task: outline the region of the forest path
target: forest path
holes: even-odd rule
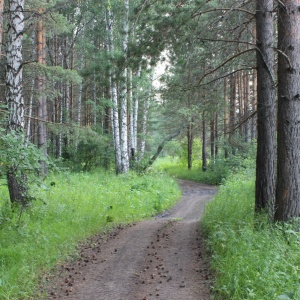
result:
[[[82,247],[79,260],[64,265],[49,283],[47,290],[47,299],[90,300],[150,300],[154,299],[173,300],[209,300],[210,281],[208,266],[203,256],[204,250],[199,231],[199,219],[207,202],[212,199],[216,192],[216,188],[212,186],[181,180],[179,182],[182,189],[182,199],[171,210],[150,220],[141,222],[134,225],[112,231],[108,236],[95,236],[86,244]]]

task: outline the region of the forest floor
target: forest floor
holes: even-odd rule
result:
[[[80,255],[69,262],[62,265],[51,276],[46,278],[48,284],[43,286],[47,294],[47,299],[90,300],[150,300],[154,299],[173,300],[210,300],[211,277],[207,261],[204,254],[204,248],[199,229],[199,219],[203,211],[206,202],[212,199],[217,189],[211,186],[187,181],[179,180],[182,190],[182,199],[170,210],[149,220],[140,222],[129,226],[121,226],[113,230],[107,235],[96,235],[80,247],[79,251]]]

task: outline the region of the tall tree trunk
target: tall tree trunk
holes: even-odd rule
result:
[[[138,126],[138,115],[139,101],[137,93],[137,91],[135,88],[135,92],[133,95],[133,143],[135,151],[136,152],[137,150],[137,144]],[[140,66],[136,75],[137,78],[140,78],[141,74],[141,68]],[[136,158],[136,153],[135,154],[135,160]]]
[[[265,210],[268,213],[270,218],[273,219],[275,194],[275,176],[276,172],[275,168],[276,156],[276,123],[275,100],[274,65],[274,53],[273,46],[274,42],[273,31],[273,0],[265,0],[261,1],[257,1],[256,15],[257,37],[257,74],[258,78],[257,83],[257,145],[256,168],[255,203],[255,211]]]
[[[25,123],[24,112],[23,85],[23,65],[22,46],[24,30],[24,0],[9,0],[9,18],[7,35],[6,64],[6,89],[5,93],[8,112],[7,133],[14,131],[18,134],[22,135],[24,130]],[[28,191],[26,178],[24,174],[18,176],[18,166],[14,165],[8,168],[7,173],[7,180],[11,203],[17,202],[25,205],[27,201],[27,191]]]
[[[211,158],[211,162],[214,162],[215,156],[215,129],[214,125],[215,127],[214,120],[214,113],[212,113],[210,123],[210,148]]]
[[[116,80],[115,69],[112,67],[109,71],[110,85],[110,93],[112,105],[111,119],[113,138],[115,154],[115,169],[117,174],[121,173],[121,159],[120,136],[120,132],[119,117],[118,108],[119,110],[118,100]],[[106,28],[108,36],[108,51],[112,53],[114,52],[114,46],[113,17],[112,13],[110,9],[110,1],[108,1],[108,7],[106,17]]]
[[[250,90],[249,77],[249,73],[245,73],[244,78],[244,116],[245,117],[247,118],[249,114],[249,104]],[[249,129],[249,121],[247,120],[244,124],[244,128],[245,142],[248,143],[250,142]]]
[[[243,76],[243,71],[239,71],[241,72],[238,72],[237,81],[238,107],[239,114],[238,121],[241,123],[244,117],[243,112],[244,114],[244,95]],[[244,125],[243,124],[239,126],[239,132],[241,138],[243,135],[243,129]]]
[[[120,114],[120,118],[121,124],[120,122],[121,132],[120,136],[121,156],[121,173],[125,173],[129,171],[129,164],[128,141],[128,127],[127,104],[127,77],[128,73],[127,62],[127,50],[128,44],[129,22],[129,0],[124,0],[124,5],[125,13],[123,25],[123,30],[124,34],[123,41],[123,54],[125,59],[125,63],[121,81],[120,103],[120,107],[121,111]]]
[[[31,130],[31,122],[33,110],[33,102],[34,92],[35,80],[33,77],[32,82],[32,84],[30,94],[29,106],[28,111],[28,119],[27,124],[26,139],[27,137],[26,143],[26,147],[30,140]]]
[[[96,74],[94,70],[93,77],[93,124],[94,130],[96,130],[97,124],[98,107],[97,100],[97,91]]]
[[[3,31],[3,14],[4,4],[4,0],[0,0],[0,58],[2,55],[2,47]]]
[[[215,122],[214,120],[215,124],[214,128],[215,130],[214,139],[215,143],[214,141],[215,149],[215,158],[217,158],[219,150],[219,146],[218,141],[219,137],[218,128],[218,122],[219,116],[217,111],[215,114]]]
[[[46,126],[47,116],[47,105],[45,91],[45,83],[46,79],[44,74],[40,74],[37,79],[38,101],[38,146],[42,151],[45,157],[47,156],[47,130]],[[45,28],[43,22],[43,16],[44,10],[41,8],[38,9],[39,17],[37,28],[37,60],[40,65],[46,65],[46,43]],[[40,161],[41,165],[41,175],[45,175],[47,173],[47,169],[45,161]],[[41,73],[45,72],[43,69]]]
[[[142,119],[140,140],[139,151],[139,159],[141,159],[144,157],[145,151],[146,142],[147,128],[148,116],[150,104],[150,100],[147,96],[144,100],[142,114]]]
[[[193,132],[193,120],[190,122],[189,122],[187,130],[187,134],[188,148],[188,154],[187,152],[188,158],[188,170],[190,170],[192,169],[192,165],[193,147],[193,139],[194,141]]]
[[[228,145],[228,138],[229,122],[228,103],[228,80],[226,77],[224,80],[224,155],[226,160],[229,156]]]
[[[129,123],[130,132],[129,136],[130,154],[130,160],[133,161],[135,160],[136,149],[135,145],[134,128],[134,114],[133,95],[133,76],[132,71],[133,70],[129,69],[129,101],[128,99],[129,105],[129,119],[130,125]]]
[[[205,113],[203,113],[202,116],[202,171],[206,171],[207,169],[207,163],[206,146],[206,126]]]
[[[275,219],[279,221],[287,221],[293,218],[298,218],[300,214],[300,118],[300,22],[299,0],[284,0],[279,3],[278,20],[278,47],[279,51],[278,58],[278,131],[277,140],[278,144],[277,173],[278,179],[277,183]]]
[[[234,128],[236,120],[236,94],[237,78],[236,74],[234,74],[230,76],[230,118],[229,123],[230,127],[229,132],[229,141],[232,148],[232,154],[235,155],[236,153],[234,138]]]
[[[252,98],[251,104],[252,108],[252,112],[256,111],[257,109],[257,73],[254,69],[253,75],[253,79]],[[256,115],[252,118],[251,123],[251,140],[252,140],[256,139],[257,133],[256,126],[257,128],[257,117]]]

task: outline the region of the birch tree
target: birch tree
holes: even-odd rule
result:
[[[23,65],[22,46],[24,30],[24,0],[9,0],[9,18],[7,34],[6,49],[6,101],[8,110],[7,133],[15,133],[17,136],[22,137],[25,123],[24,110],[23,87]],[[10,198],[11,202],[17,202],[26,205],[27,189],[27,184],[25,175],[18,173],[18,165],[12,165],[7,171],[7,179]],[[24,140],[21,137],[20,140]]]
[[[114,147],[115,153],[115,166],[117,174],[121,172],[121,159],[120,136],[119,116],[118,111],[118,100],[116,80],[115,68],[111,66],[109,71],[110,91],[112,105],[112,109],[111,118]],[[115,43],[114,38],[114,26],[113,17],[111,9],[111,4],[108,0],[106,15],[106,28],[108,35],[108,50],[112,56],[115,50],[114,43]]]
[[[124,11],[123,31],[123,35],[122,47],[124,58],[124,68],[121,80],[120,103],[120,111],[121,109],[120,117],[121,125],[120,123],[121,131],[120,141],[121,151],[121,168],[120,172],[125,173],[129,171],[129,164],[128,141],[128,136],[127,101],[127,50],[128,46],[129,26],[129,0],[124,0],[124,7],[125,13]]]

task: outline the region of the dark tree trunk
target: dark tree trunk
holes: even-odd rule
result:
[[[188,127],[187,133],[188,147],[188,151],[187,155],[188,161],[188,170],[191,170],[192,168],[192,158],[193,152],[192,154],[193,140],[193,133],[192,124],[189,124]]]
[[[26,205],[28,201],[28,190],[27,179],[25,175],[17,175],[14,168],[11,168],[11,169],[7,171],[7,181],[10,198],[11,203],[18,203],[22,205],[22,206],[26,206]]]
[[[236,119],[236,80],[237,82],[236,74],[230,76],[230,119],[229,123],[230,127],[229,132],[229,141],[232,148],[232,154],[235,155],[236,153],[235,144],[233,138],[234,140],[234,130]]]
[[[249,115],[249,98],[250,92],[249,77],[249,73],[245,73],[244,78],[244,116],[245,117],[247,118]],[[245,142],[248,143],[250,142],[249,129],[249,121],[247,120],[244,124]]]
[[[204,113],[203,112],[202,129],[202,171],[206,171],[207,169],[207,163],[206,146],[206,125]]]
[[[218,114],[216,111],[215,116],[215,127],[214,125],[215,133],[214,139],[215,141],[215,157],[217,158],[219,150],[218,141],[219,136],[218,131]]]
[[[151,158],[148,162],[147,166],[144,167],[144,171],[145,170],[153,164],[158,157],[167,142],[170,141],[181,133],[182,129],[186,126],[183,125],[177,130],[173,133],[166,137],[159,145],[156,151],[156,152]]]
[[[253,77],[252,81],[253,79],[252,97],[251,101],[252,109],[252,113],[257,110],[257,72],[255,71],[254,70]],[[254,117],[252,117],[251,124],[251,140],[252,140],[256,139],[257,134],[256,130],[257,118],[256,113]]]
[[[227,159],[229,155],[228,146],[228,137],[229,123],[228,104],[228,80],[226,77],[224,80],[224,146],[224,153],[225,159]]]
[[[278,133],[277,137],[278,145],[278,152],[277,169],[278,179],[276,197],[276,206],[275,219],[279,221],[287,221],[300,215],[300,119],[300,23],[300,19],[299,0],[284,0],[279,3],[278,20],[278,46],[279,50],[278,59]]]
[[[257,35],[257,88],[257,146],[256,169],[255,204],[255,211],[265,210],[271,219],[273,218],[274,210],[275,191],[276,157],[276,123],[275,100],[274,65],[274,52],[273,48],[274,43],[273,32],[273,0],[264,0],[262,1],[257,1],[256,17]]]
[[[214,115],[213,113],[210,121],[210,147],[211,157],[211,161],[214,162],[215,156],[215,128],[214,119]]]

